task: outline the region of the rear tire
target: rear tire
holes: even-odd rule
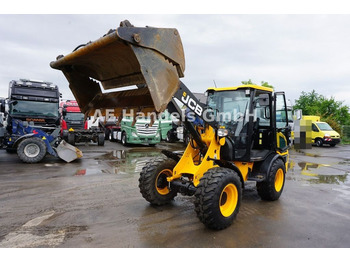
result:
[[[168,159],[158,158],[146,164],[143,168],[140,174],[139,183],[140,192],[145,199],[152,204],[160,206],[168,203],[173,200],[176,195],[177,195],[177,191],[175,191],[170,188],[166,178],[172,175],[173,169],[177,163],[172,159]]]
[[[239,212],[242,196],[242,185],[238,174],[231,169],[219,167],[215,167],[208,170],[200,180],[195,196],[195,209],[197,216],[204,225],[211,229],[220,230],[229,227],[233,222]]]
[[[175,140],[173,133],[172,134],[172,130],[170,130],[167,132],[166,139],[165,138],[166,142],[171,143],[172,143],[176,142],[176,138]]]
[[[105,140],[105,134],[103,133],[99,133],[97,138],[97,142],[98,146],[104,146]]]
[[[67,136],[67,142],[72,145],[74,146],[75,144],[75,134],[70,132],[69,132]]]
[[[266,200],[273,201],[279,199],[279,198],[282,193],[284,187],[285,181],[285,167],[284,162],[280,159],[276,159],[278,160],[275,160],[266,178],[263,182],[258,182],[257,185],[257,189],[258,193],[261,198],[261,199]]]
[[[111,134],[111,130],[108,128],[106,128],[105,133],[105,140],[110,140]]]
[[[47,151],[45,142],[41,139],[36,137],[32,137],[30,138],[26,138],[20,142],[17,148],[17,154],[20,159],[24,162],[27,163],[36,163],[41,161],[45,156]]]

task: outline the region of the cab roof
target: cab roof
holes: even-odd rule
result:
[[[234,87],[223,87],[219,88],[213,87],[208,88],[207,91],[233,91],[238,89],[251,88],[264,91],[273,92],[273,89],[269,87],[260,86],[256,85],[248,84],[250,85],[242,85]]]

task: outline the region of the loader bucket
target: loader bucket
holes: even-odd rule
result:
[[[93,109],[113,108],[126,109],[134,109],[141,111],[146,108],[160,113],[165,110],[172,97],[179,88],[179,78],[184,76],[185,60],[181,39],[177,30],[168,28],[134,27],[127,20],[120,23],[120,27],[115,30],[111,30],[98,40],[91,42],[65,56],[58,56],[56,61],[49,63],[52,68],[61,70],[69,82],[69,86],[83,113],[90,116]],[[101,91],[101,87],[105,90],[114,91],[105,93]],[[131,90],[129,86],[135,86]],[[126,91],[123,87],[129,87]]]
[[[80,158],[83,156],[82,151],[75,147],[62,140],[58,146],[57,146],[56,150],[58,157],[62,159],[67,162],[70,162],[78,158]]]

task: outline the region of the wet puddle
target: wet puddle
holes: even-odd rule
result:
[[[144,166],[150,161],[154,158],[160,157],[164,156],[158,148],[150,152],[149,148],[142,149],[141,147],[137,149],[123,150],[115,150],[106,154],[104,154],[95,158],[90,162],[91,166],[77,169],[73,176],[80,176],[104,174],[135,174],[135,173],[139,174]]]
[[[343,161],[336,164],[321,164],[306,162],[297,162],[291,161],[289,164],[289,169],[288,173],[292,175],[292,179],[298,179],[294,176],[301,173],[303,180],[307,180],[311,184],[342,184],[347,183],[349,179],[348,175],[350,174],[350,161]]]

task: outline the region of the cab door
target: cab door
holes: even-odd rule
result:
[[[276,140],[276,149],[281,153],[285,152],[288,150],[290,143],[290,134],[291,128],[289,125],[288,118],[287,105],[284,92],[275,92],[274,97],[274,113]]]

